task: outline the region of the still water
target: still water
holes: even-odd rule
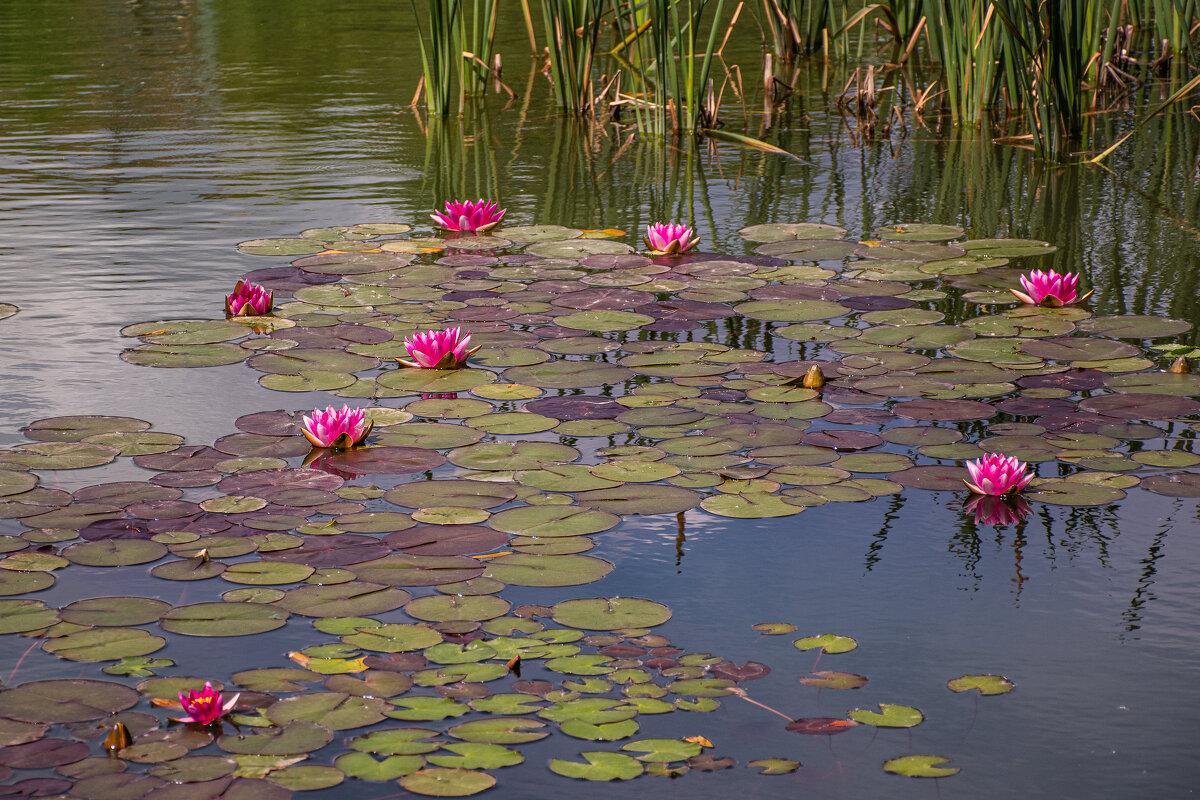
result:
[[[491,98],[467,120],[430,125],[407,107],[420,71],[407,4],[376,0],[309,0],[286,7],[261,0],[48,0],[0,6],[0,299],[22,309],[0,325],[0,445],[24,441],[18,428],[39,417],[86,413],[136,416],[202,445],[233,431],[233,419],[255,411],[325,406],[335,397],[269,393],[244,366],[159,371],[123,363],[120,327],[151,318],[217,317],[223,293],[247,270],[283,263],[237,252],[235,243],[329,225],[399,221],[421,226],[434,205],[452,197],[494,197],[510,210],[505,224],[553,224],[634,231],[660,219],[692,220],[708,251],[749,254],[739,228],[766,221],[826,222],[861,236],[895,221],[957,223],[972,237],[1030,237],[1060,246],[1042,265],[1084,272],[1097,314],[1160,314],[1200,322],[1197,162],[1200,128],[1188,115],[1167,116],[1101,168],[1043,169],[1024,153],[933,123],[864,147],[853,143],[814,76],[802,76],[799,95],[767,120],[760,96],[725,103],[730,124],[805,157],[811,165],[723,144],[625,143],[626,132],[587,128],[551,113],[546,78],[529,67],[520,19],[506,19],[499,38],[517,100]],[[745,685],[751,696],[792,716],[842,716],[847,709],[895,701],[921,708],[927,721],[915,729],[825,738],[786,733],[778,716],[730,698],[715,713],[644,722],[642,736],[705,733],[738,767],[674,780],[644,777],[626,784],[572,784],[542,768],[550,757],[572,757],[590,744],[555,736],[525,748],[526,765],[500,771],[495,797],[724,797],[733,792],[765,797],[1119,798],[1192,796],[1200,785],[1195,743],[1200,737],[1199,527],[1196,503],[1133,490],[1120,504],[1100,509],[1041,508],[1021,531],[973,525],[950,493],[908,490],[864,504],[829,504],[780,521],[740,521],[687,511],[682,539],[673,515],[634,517],[598,539],[595,554],[617,566],[603,581],[567,593],[650,596],[671,606],[675,617],[659,630],[685,649],[770,664],[772,675]],[[774,620],[857,638],[859,649],[820,665],[870,676],[870,686],[852,693],[812,691],[795,681],[814,664],[785,637],[760,637],[750,626]],[[280,653],[303,644],[281,639],[258,653],[183,640],[162,651],[190,674],[224,675],[250,666],[285,665]],[[907,752],[951,757],[963,773],[935,783],[888,776],[879,763]],[[1003,673],[1018,685],[1010,695],[977,699],[947,692],[945,680],[966,673]],[[100,677],[97,665],[66,664],[38,651],[23,661],[16,682],[46,675]],[[48,604],[115,592],[104,570],[71,568],[89,580],[45,593]],[[66,488],[145,477],[129,463],[119,468],[55,473]],[[393,797],[395,785],[349,782],[311,797]],[[775,756],[802,761],[802,770],[782,777],[756,777],[745,762]],[[512,603],[556,603],[565,590],[513,588]],[[1116,136],[1132,117],[1119,107],[1097,118],[1103,135]],[[9,675],[25,646],[5,642],[0,673]],[[740,55],[753,54],[757,34],[744,22]],[[162,588],[148,580],[119,591],[150,594]]]

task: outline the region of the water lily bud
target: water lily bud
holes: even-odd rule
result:
[[[1170,373],[1179,374],[1186,374],[1192,372],[1192,367],[1190,361],[1186,357],[1180,356],[1170,365],[1167,371]]]
[[[115,756],[118,751],[132,745],[132,737],[126,725],[120,722],[116,722],[109,730],[104,740],[104,745],[109,756]]]
[[[820,368],[816,365],[812,365],[805,374],[801,385],[806,388],[815,389],[819,389],[825,385],[826,380]]]

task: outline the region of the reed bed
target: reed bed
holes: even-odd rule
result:
[[[1034,149],[1044,160],[1067,161],[1087,151],[1093,115],[1139,85],[1165,78],[1173,81],[1180,99],[1200,85],[1200,77],[1187,82],[1198,54],[1194,42],[1200,33],[1200,0],[848,0],[739,0],[677,0],[539,0],[543,40],[539,47],[529,0],[520,0],[532,48],[551,83],[556,106],[564,112],[584,115],[596,123],[630,124],[641,136],[672,137],[719,130],[718,112],[726,89],[743,99],[742,66],[726,64],[722,53],[731,36],[760,36],[766,53],[762,68],[768,117],[775,114],[776,98],[791,96],[790,84],[776,75],[776,67],[828,70],[830,62],[861,62],[852,103],[843,94],[829,101],[857,120],[858,139],[869,142],[877,129],[907,129],[904,112],[912,112],[916,125],[943,113],[956,125],[991,132],[1020,122],[1025,130],[1005,141]],[[435,116],[464,112],[468,98],[484,94],[490,78],[501,86],[494,40],[498,0],[425,0],[426,33],[420,40],[425,104]],[[764,144],[739,134],[751,147]],[[886,109],[876,103],[886,93]]]

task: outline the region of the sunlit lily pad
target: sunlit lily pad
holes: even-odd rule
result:
[[[886,771],[895,774],[911,777],[939,778],[957,774],[961,768],[947,768],[939,766],[940,764],[949,763],[949,759],[940,756],[928,755],[909,755],[885,761],[883,766]]]
[[[155,652],[165,646],[167,640],[136,628],[105,628],[78,631],[59,638],[48,640],[43,645],[43,650],[68,660],[77,661],[113,661],[128,657],[145,655]]]
[[[565,777],[598,781],[629,780],[642,774],[645,765],[633,757],[619,753],[604,751],[590,751],[579,754],[587,763],[552,758],[549,765],[550,770]]]
[[[857,722],[878,727],[901,728],[910,728],[924,721],[924,716],[918,709],[908,706],[885,703],[879,703],[880,712],[874,712],[864,709],[854,709],[846,713],[848,717]]]
[[[805,637],[792,642],[796,648],[802,650],[820,649],[825,653],[834,654],[848,652],[857,648],[857,643],[853,638],[832,634],[822,634],[824,635]]]
[[[759,769],[759,774],[768,775],[776,775],[787,774],[795,771],[799,768],[800,763],[794,760],[779,758],[766,758],[748,761],[746,766]]]
[[[948,681],[947,685],[953,692],[964,692],[974,690],[979,690],[980,694],[989,695],[1005,694],[1014,688],[1013,683],[1003,676],[997,675],[965,675]]]
[[[440,797],[459,797],[477,794],[493,787],[496,782],[496,778],[487,773],[458,768],[435,768],[422,769],[403,776],[399,780],[400,785],[408,791],[418,795]]]
[[[552,614],[557,623],[587,630],[617,630],[627,628],[648,628],[664,623],[671,617],[670,609],[664,605],[647,599],[627,597],[606,598],[602,597],[563,601],[553,607]]]

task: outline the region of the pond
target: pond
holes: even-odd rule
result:
[[[1175,797],[1194,792],[1198,656],[1196,378],[1168,373],[1157,344],[1196,344],[1198,125],[1183,112],[1158,119],[1100,169],[1040,167],[1027,153],[930,120],[869,144],[854,141],[811,70],[790,102],[766,116],[760,94],[726,98],[723,116],[804,161],[721,143],[627,142],[627,132],[556,117],[517,18],[501,20],[512,101],[491,97],[466,120],[430,121],[407,108],[420,73],[407,7],[373,0],[311,2],[285,16],[262,0],[151,0],[47,3],[0,10],[0,248],[13,315],[0,320],[1,545],[0,762],[13,796],[270,797],[290,786],[313,798],[382,797],[487,786],[492,797],[778,796],[803,792],[825,797]],[[1025,506],[969,507],[962,464],[986,446],[1032,462],[1041,478]],[[345,403],[379,408],[369,448],[307,461],[296,413]],[[452,324],[471,329],[481,352],[441,377],[396,366],[405,334]],[[150,701],[207,679],[244,698],[219,744]],[[1004,292],[1031,268],[1081,272],[1089,300],[1065,310],[1024,309]],[[274,268],[276,320],[258,331],[223,319],[223,298],[245,274]],[[447,199],[495,198],[508,212],[487,237],[446,238],[428,216]],[[686,256],[646,257],[640,233],[657,220],[691,223],[702,242]],[[889,774],[883,762],[927,753],[962,771],[935,781]],[[109,711],[121,711],[137,741],[121,760],[103,759]],[[948,680],[983,674],[1007,693],[951,692]],[[614,782],[572,780],[591,751],[605,751],[595,777],[639,776]],[[1102,116],[1110,140],[1133,124],[1132,112]],[[826,387],[798,385],[813,360],[826,365]],[[747,27],[729,57],[753,57],[758,37]],[[45,679],[55,693],[83,687],[83,700],[18,688]],[[287,725],[294,742],[263,743],[270,723]],[[397,777],[421,767],[452,788]],[[78,447],[27,445],[99,437]]]

